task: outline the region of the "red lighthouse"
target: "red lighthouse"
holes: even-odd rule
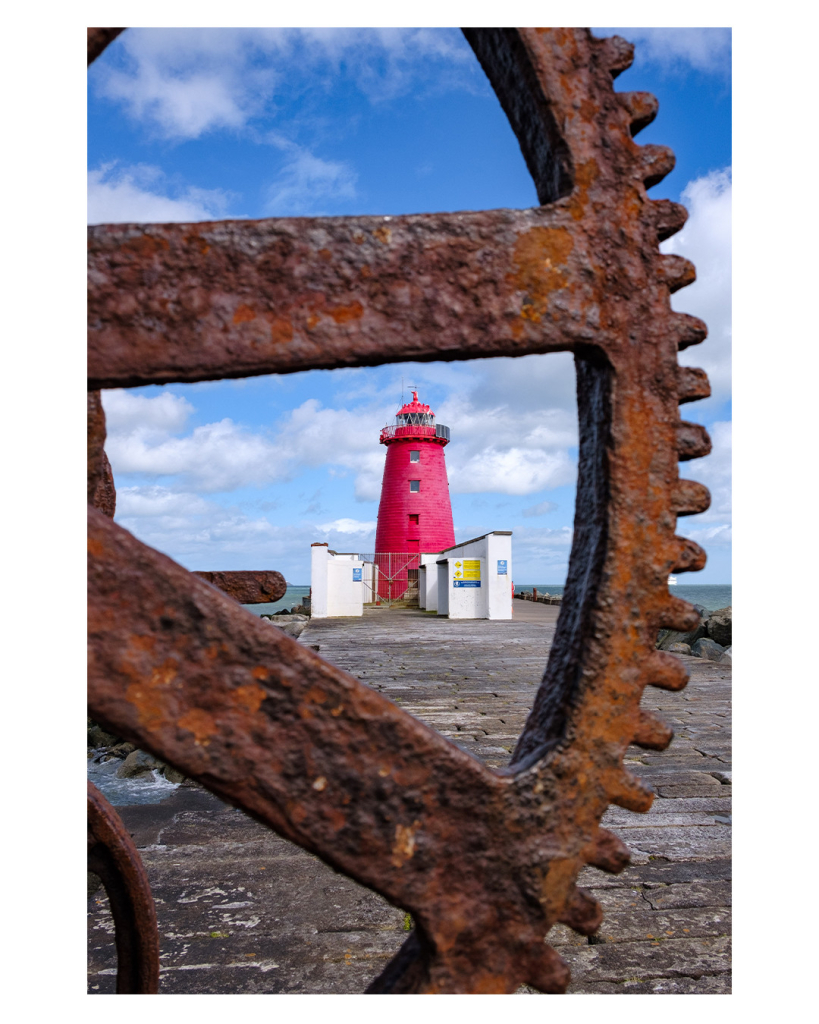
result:
[[[417,391],[412,391],[412,401],[402,406],[397,414],[393,425],[386,426],[381,430],[380,443],[388,447],[378,515],[375,547],[378,553],[438,552],[455,544],[453,522],[444,454],[444,448],[450,441],[449,427],[435,423],[435,416],[429,406],[418,402]]]

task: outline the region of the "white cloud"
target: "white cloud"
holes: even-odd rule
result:
[[[350,518],[341,518],[329,523],[318,525],[318,530],[323,534],[335,533],[347,535],[353,534],[360,535],[365,535],[374,534],[376,529],[376,521],[361,521]]]
[[[305,149],[289,141],[281,139],[275,144],[289,153],[287,160],[273,183],[269,186],[265,212],[271,216],[292,216],[325,213],[327,202],[355,198],[357,175],[350,165],[341,161],[324,160]]]
[[[274,442],[245,429],[227,418],[220,421],[196,427],[190,435],[181,438],[169,437],[160,438],[139,430],[124,434],[111,432],[106,446],[115,474],[136,473],[151,476],[176,476],[194,490],[207,493],[229,491],[248,485],[257,486],[288,478],[292,470],[289,459]]]
[[[713,74],[728,76],[731,71],[731,55],[732,41],[730,28],[595,28],[594,34],[601,37],[617,34],[634,43],[636,50],[636,59],[656,64],[664,70],[670,72],[692,69]]]
[[[682,231],[662,243],[661,252],[683,255],[694,262],[698,280],[672,296],[672,307],[678,311],[694,314],[705,321],[710,331],[704,344],[685,349],[680,355],[680,364],[701,367],[707,371],[712,389],[712,404],[723,401],[730,396],[731,376],[732,306],[731,302],[732,238],[731,228],[732,200],[731,168],[725,168],[690,182],[682,193],[682,199],[689,211],[689,219]],[[697,409],[707,409],[706,403],[697,403]]]
[[[163,391],[155,397],[149,397],[124,389],[111,389],[102,392],[102,400],[109,433],[125,434],[139,431],[177,432],[183,428],[189,417],[194,411],[194,406],[184,398],[169,391]]]
[[[453,459],[449,469],[450,489],[456,493],[469,493],[490,492],[514,495],[525,495],[573,482],[576,470],[566,451],[551,452],[532,448],[525,450],[514,447],[501,452],[492,446],[488,446],[465,461]]]
[[[557,504],[551,501],[546,500],[522,510],[523,517],[535,517],[547,514],[557,509]]]
[[[163,517],[187,523],[187,517],[208,513],[210,507],[207,501],[198,495],[187,492],[176,491],[160,486],[141,487],[128,486],[117,488],[117,518],[138,517]]]
[[[719,523],[730,522],[732,510],[732,423],[727,421],[719,421],[709,425],[708,429],[712,442],[712,451],[709,456],[681,464],[680,475],[688,479],[693,479],[706,485],[710,490],[712,499],[710,508],[706,512],[680,522],[681,532],[689,536],[689,525],[696,528],[703,523]]]
[[[307,93],[321,88],[321,76],[347,76],[374,104],[423,89],[486,88],[481,70],[460,32],[455,29],[292,29],[272,28],[188,29],[129,29],[117,47],[93,65],[92,81],[99,94],[123,106],[131,117],[167,139],[191,139],[213,130],[239,131],[264,114],[275,116],[275,102],[283,91],[299,88]],[[310,88],[301,80],[310,75]]]
[[[122,166],[113,161],[88,172],[88,224],[129,222],[140,223],[195,222],[218,219],[225,215],[231,194],[221,190],[206,190],[188,186],[178,186],[168,181],[160,168],[147,165]]]

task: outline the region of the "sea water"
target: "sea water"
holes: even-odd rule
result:
[[[155,770],[137,777],[121,779],[116,776],[117,769],[123,764],[122,759],[115,757],[98,764],[95,759],[104,753],[103,749],[99,749],[88,759],[87,777],[102,793],[113,806],[122,806],[136,804],[156,804],[167,798],[177,789],[179,784],[168,781]]]
[[[257,615],[266,615],[273,614],[283,609],[290,609],[303,603],[303,599],[309,596],[310,586],[295,586],[288,586],[283,597],[279,601],[259,604],[247,605],[242,606]]]
[[[700,585],[679,584],[669,586],[669,593],[693,604],[699,605],[711,611],[732,605],[732,584],[726,584]],[[554,595],[562,595],[566,586],[562,584],[537,584],[520,585],[515,584],[515,592],[531,592],[534,586],[537,590],[539,595],[547,593]]]

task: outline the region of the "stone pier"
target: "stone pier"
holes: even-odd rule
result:
[[[361,993],[403,942],[411,923],[406,914],[199,788],[184,785],[162,804],[119,808],[146,864],[157,906],[162,964],[161,993]],[[730,840],[731,834],[730,667],[684,656],[692,679],[682,694],[647,688],[642,706],[659,712],[676,730],[669,750],[659,753],[630,748],[626,756],[629,768],[654,786],[658,798],[645,816],[611,808],[602,822],[620,835],[632,850],[632,865],[618,877],[587,868],[579,880],[602,904],[606,915],[598,935],[588,939],[557,925],[548,938],[572,967],[571,993],[730,993]],[[449,620],[413,609],[366,611],[363,618],[312,620],[299,641],[318,648],[323,657],[374,687],[492,768],[505,766],[526,718],[548,654],[560,608],[515,601],[513,621]],[[113,992],[115,969],[111,920],[102,889],[89,898],[89,993]]]

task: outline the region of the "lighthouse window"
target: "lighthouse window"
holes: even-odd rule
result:
[[[410,463],[416,463],[420,462],[420,451],[410,451]]]
[[[418,525],[420,517],[419,514],[409,514],[409,520],[410,524]]]
[[[420,480],[410,480],[410,492],[420,492]]]

